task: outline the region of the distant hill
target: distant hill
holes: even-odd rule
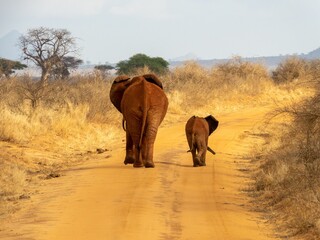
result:
[[[304,55],[302,56],[306,59],[319,59],[320,57],[320,48],[318,48],[310,52],[306,55]]]
[[[183,56],[178,57],[173,59],[169,59],[169,63],[170,61],[173,62],[188,61],[192,60],[196,61],[200,59],[196,56],[196,55],[192,53],[189,53]]]
[[[19,60],[20,56],[20,52],[18,46],[17,47],[18,40],[21,35],[19,32],[14,30],[15,31],[12,31],[2,37],[0,37],[0,57],[5,58],[12,60]]]
[[[315,59],[320,59],[320,48],[318,48],[306,54],[292,55],[283,55],[275,56],[255,57],[243,57],[242,60],[247,61],[255,63],[260,63],[271,69],[272,69],[278,66],[278,64],[284,60],[289,57],[295,56],[300,57],[304,59],[310,60]],[[231,59],[217,59],[203,60],[197,59],[199,60],[193,60],[195,61],[201,65],[201,66],[210,68],[211,67],[218,64],[224,63],[230,60]],[[185,61],[169,61],[170,67],[174,67],[182,65]]]

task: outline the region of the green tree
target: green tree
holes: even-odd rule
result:
[[[28,67],[26,66],[28,65],[23,64],[18,61],[14,61],[2,58],[0,58],[0,77],[4,76],[3,75],[7,78],[10,78],[10,75],[14,73],[16,72],[13,70],[20,70]]]
[[[155,57],[153,58],[148,56],[144,54],[136,54],[129,58],[129,60],[120,61],[116,66],[117,72],[119,74],[130,74],[137,70],[137,69],[142,68],[146,66],[153,72],[157,74],[161,74],[165,73],[168,69],[168,67],[169,63],[167,61],[160,57]]]

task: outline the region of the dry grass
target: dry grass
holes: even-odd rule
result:
[[[0,154],[0,207],[0,216],[6,212],[10,212],[15,209],[13,201],[19,200],[31,185],[37,184],[39,178],[44,179],[52,173],[58,172],[71,165],[82,161],[89,157],[88,153],[95,152],[97,148],[111,149],[118,138],[117,134],[121,131],[120,119],[120,115],[111,105],[109,98],[109,91],[112,79],[102,79],[95,76],[83,76],[74,78],[67,81],[52,81],[46,89],[37,89],[37,82],[27,76],[9,80],[1,80],[0,85],[0,146],[2,150]],[[33,97],[38,98],[33,106]]]
[[[258,106],[268,104],[275,99],[284,97],[288,91],[288,89],[277,87],[268,75],[266,68],[262,65],[245,62],[238,58],[235,58],[226,63],[216,66],[211,69],[207,69],[200,66],[195,62],[187,62],[183,65],[172,70],[170,74],[162,77],[163,82],[169,98],[169,107],[168,111],[169,115],[166,118],[167,121],[178,119],[185,119],[191,115],[199,115],[203,116],[207,114],[219,115],[220,114],[236,111],[249,106]],[[171,114],[173,118],[170,119]]]
[[[314,89],[304,96],[297,96],[296,101],[290,100],[289,102],[283,103],[277,109],[270,113],[268,124],[264,129],[268,129],[268,133],[271,137],[256,152],[255,157],[258,167],[254,177],[255,181],[253,189],[255,194],[258,198],[258,207],[267,210],[272,222],[276,222],[282,237],[288,237],[294,239],[320,239],[319,223],[320,209],[320,140],[320,95],[319,86],[310,83],[316,83],[319,81],[305,81],[309,90]]]
[[[93,72],[91,75],[73,77],[69,80],[52,82],[44,89],[38,88],[36,81],[32,80],[27,76],[20,78],[0,81],[0,147],[5,150],[0,153],[0,207],[0,215],[15,209],[7,202],[13,199],[17,200],[26,193],[29,185],[40,179],[33,177],[41,175],[41,180],[71,165],[87,159],[87,154],[94,152],[96,148],[110,148],[124,136],[121,126],[121,116],[109,101],[109,91],[113,79],[105,79]],[[211,114],[219,119],[219,115],[257,106],[273,106],[278,102],[286,103],[297,99],[301,99],[309,93],[304,86],[298,85],[294,82],[276,85],[263,65],[244,62],[239,58],[234,58],[228,62],[209,69],[204,68],[193,62],[188,62],[181,66],[160,77],[169,100],[169,110],[161,127],[165,127],[178,121],[182,124],[192,115],[204,116]],[[312,208],[317,200],[313,194],[318,191],[316,187],[318,182],[313,182],[307,194],[301,192],[310,185],[303,171],[308,166],[298,161],[301,147],[299,132],[292,133],[286,126],[291,126],[292,116],[273,124],[273,132],[267,133],[269,137],[264,145],[257,147],[255,154],[257,160],[261,165],[256,176],[256,182],[255,189],[260,199],[264,199],[263,206],[277,207],[286,213],[291,227],[301,223],[303,229],[311,229],[319,231],[320,220],[304,211],[299,210],[303,205]],[[136,74],[148,73],[150,69],[144,68],[137,70]],[[291,182],[302,182],[302,186],[292,186]],[[288,207],[288,202],[296,202],[292,209]],[[280,191],[281,187],[285,189],[291,189],[285,192]],[[311,169],[319,166],[312,164]],[[288,122],[284,129],[283,122]],[[289,214],[293,211],[296,217]],[[304,200],[307,197],[308,205]],[[293,144],[284,144],[289,142]]]
[[[2,173],[0,177],[1,186],[0,197],[13,196],[18,195],[22,193],[26,184],[26,174],[25,170],[20,168],[20,167],[15,164],[7,164],[1,163],[1,173]]]

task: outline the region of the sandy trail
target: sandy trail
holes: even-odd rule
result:
[[[76,167],[65,172],[63,177],[49,180],[39,189],[40,193],[30,200],[30,207],[9,223],[5,231],[0,232],[0,239],[39,239],[48,240],[57,239],[61,240],[68,239],[109,239],[113,240],[136,239],[184,240],[203,239],[231,240],[252,239],[272,239],[272,232],[261,221],[258,214],[250,211],[249,201],[246,195],[240,189],[245,189],[248,179],[240,168],[245,165],[247,160],[241,157],[249,151],[252,143],[258,139],[251,137],[239,137],[245,132],[251,130],[254,125],[260,123],[267,109],[260,109],[256,111],[249,111],[226,115],[216,116],[220,123],[218,128],[209,139],[211,147],[218,153],[214,156],[207,153],[207,167],[192,168],[191,153],[186,153],[187,144],[184,132],[184,122],[168,128],[161,128],[158,134],[155,149],[155,169],[135,169],[131,166],[123,166],[124,146],[118,147],[111,152],[112,158],[107,158],[102,154],[83,165]]]

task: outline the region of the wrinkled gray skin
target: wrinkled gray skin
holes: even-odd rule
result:
[[[127,76],[123,75],[116,78],[113,83],[110,92],[110,99],[113,104],[122,114],[126,132],[126,156],[124,162],[126,164],[133,164],[134,167],[154,167],[153,156],[154,143],[156,138],[158,128],[166,114],[168,106],[168,100],[163,90],[161,81],[154,74],[147,74],[142,76],[138,76],[131,79]]]
[[[218,126],[219,122],[211,115],[204,118],[194,116],[190,118],[187,122],[185,127],[185,131],[190,151],[192,153],[193,163],[194,167],[202,166],[206,166],[206,154],[207,150],[214,154],[216,153],[208,146],[208,138],[211,134]]]

